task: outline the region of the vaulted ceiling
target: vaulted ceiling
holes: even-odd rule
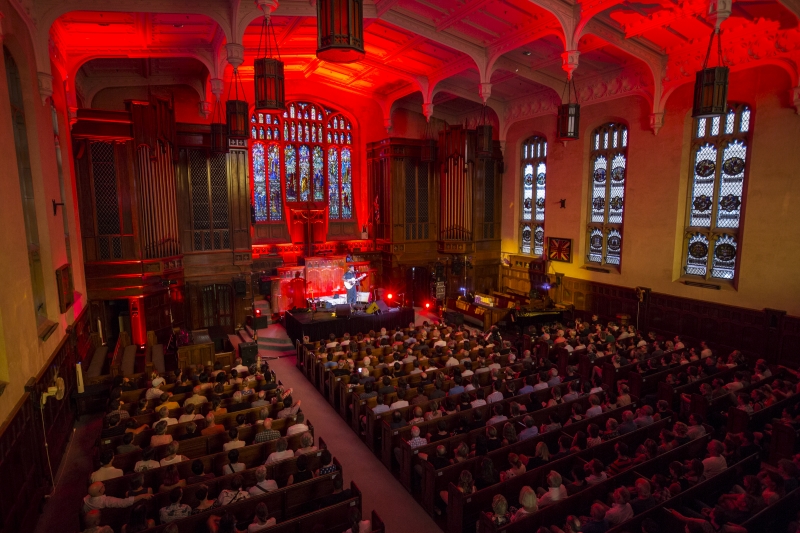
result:
[[[581,102],[600,101],[632,92],[649,99],[656,122],[668,95],[679,85],[692,81],[706,54],[715,15],[708,10],[721,12],[724,61],[734,69],[769,63],[784,67],[797,86],[797,66],[800,62],[799,0],[676,0],[386,0],[365,3],[365,60],[350,64],[327,63],[316,58],[316,25],[314,0],[282,0],[271,18],[288,78],[301,77],[379,100],[388,114],[395,102],[413,106],[428,104],[449,116],[474,112],[475,102],[487,101],[506,124],[524,115],[551,112],[561,99],[567,70],[573,70]],[[98,0],[82,0],[63,5],[62,0],[28,0],[41,21],[54,20],[48,35],[66,74],[86,85],[90,79],[149,78],[153,83],[181,78],[203,91],[201,98],[212,99],[205,89],[213,78],[229,78],[231,69],[225,65],[231,43],[244,44],[244,61],[240,70],[245,79],[252,75],[252,61],[258,53],[262,16],[255,3],[236,0],[163,0],[118,0],[112,4]],[[113,62],[112,58],[152,58],[148,61]]]

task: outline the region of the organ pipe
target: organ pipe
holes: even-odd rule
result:
[[[175,175],[171,146],[167,143],[160,144],[153,152],[156,156],[151,159],[151,150],[146,146],[139,146],[137,150],[137,172],[140,185],[140,234],[144,259],[150,259],[167,257],[180,254],[179,248]]]

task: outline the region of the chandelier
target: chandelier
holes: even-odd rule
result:
[[[725,66],[722,53],[721,34],[718,25],[712,32],[706,57],[702,69],[696,73],[693,104],[692,117],[697,118],[720,116],[727,112],[727,100],[729,68]],[[718,66],[709,68],[708,64],[715,35],[717,36],[718,48]]]
[[[266,110],[285,110],[285,89],[284,64],[280,59],[278,45],[270,15],[265,11],[264,19],[262,25],[258,51],[254,64],[254,99],[255,109],[259,111]],[[277,59],[272,57],[272,43],[274,43]],[[262,41],[264,45],[264,55],[261,56]]]
[[[365,57],[363,34],[363,0],[317,0],[317,14],[318,48],[316,54],[319,59],[331,62],[342,63],[349,63],[361,60]]]
[[[566,80],[565,90],[567,94],[567,103],[563,103],[559,106],[557,123],[558,125],[557,138],[562,141],[579,139],[580,106],[574,80],[570,72]],[[575,97],[575,102],[571,101],[573,92]],[[562,94],[562,103],[563,101],[563,92]]]
[[[239,89],[241,85],[241,81],[237,67],[234,67],[230,87],[229,85],[228,99],[226,103],[226,118],[228,134],[229,139],[244,140],[248,138],[248,104],[246,100],[239,100]],[[231,92],[235,93],[234,98],[231,100]],[[244,98],[244,90],[242,86],[242,98]]]

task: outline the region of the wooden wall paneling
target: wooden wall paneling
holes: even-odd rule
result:
[[[70,403],[70,395],[75,386],[75,376],[74,365],[81,351],[89,351],[87,341],[90,317],[89,309],[84,308],[46,364],[25,386],[25,392],[0,429],[0,498],[0,533],[16,533],[20,531],[32,531],[40,514],[42,498],[51,491],[51,482],[44,444],[43,430],[47,437],[53,472],[57,471],[70,435],[74,418]],[[40,394],[53,384],[56,374],[65,380],[65,397],[59,401],[49,397],[43,409],[39,408]]]
[[[249,173],[247,151],[231,149],[228,155],[228,173],[230,216],[233,248],[235,256],[246,252],[248,256],[246,262],[250,262],[250,256],[251,242],[250,238],[251,216]]]
[[[38,506],[42,496],[43,474],[37,452],[37,444],[41,438],[41,427],[39,431],[39,440],[33,430],[36,426],[30,393],[25,393],[21,398],[7,419],[0,428],[0,478],[4,479],[0,486],[0,499],[3,503],[0,507],[0,533],[16,533],[20,531],[33,531],[38,516]]]
[[[169,289],[160,293],[143,297],[143,302],[145,317],[146,331],[153,331],[160,342],[165,343],[168,339],[171,332],[171,301]]]
[[[783,322],[783,326],[778,360],[783,364],[796,367],[799,363],[797,352],[800,345],[800,317],[785,316]]]
[[[75,169],[75,178],[78,200],[78,210],[81,234],[84,252],[84,261],[88,262],[96,260],[97,249],[95,239],[96,235],[94,206],[92,192],[91,179],[89,167],[89,143],[84,139],[73,140]]]

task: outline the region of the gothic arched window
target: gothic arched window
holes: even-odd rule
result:
[[[694,119],[692,133],[692,153],[683,263],[685,276],[734,281],[736,276],[737,258],[740,254],[740,247],[748,153],[753,126],[750,107],[741,104],[731,106],[726,116]]]
[[[590,140],[591,144],[590,161],[590,185],[591,195],[589,203],[588,226],[588,246],[587,261],[591,264],[606,265],[619,269],[621,262],[623,235],[623,219],[625,199],[625,187],[627,175],[627,158],[628,136],[627,126],[617,123],[608,123],[594,130]]]
[[[287,103],[285,112],[255,112],[250,116],[251,140],[250,146],[253,182],[253,203],[256,222],[278,222],[284,220],[284,204],[295,202],[328,202],[330,220],[351,220],[353,216],[352,169],[352,146],[354,133],[351,122],[339,112],[314,103],[296,101]]]
[[[544,254],[545,189],[547,168],[546,166],[547,142],[544,137],[534,136],[523,141],[521,163],[522,168],[521,215],[521,242],[520,247],[521,253],[539,255]]]

